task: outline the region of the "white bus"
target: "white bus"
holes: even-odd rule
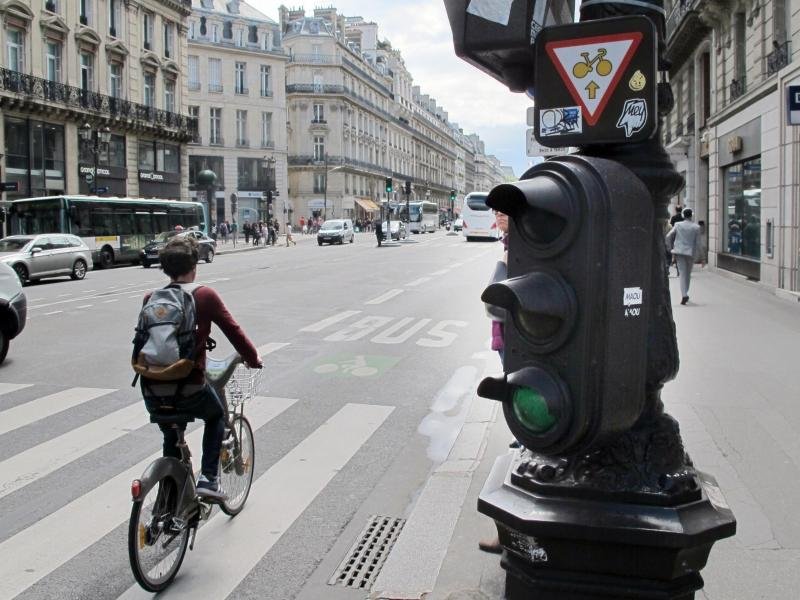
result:
[[[408,228],[411,233],[432,233],[436,231],[438,224],[439,210],[436,203],[429,201],[417,201],[409,203],[410,215],[410,220],[406,214],[406,204],[402,201],[393,206],[393,217],[408,222]]]
[[[472,192],[465,197],[464,203],[460,215],[463,222],[462,233],[468,242],[478,238],[488,238],[496,240],[501,239],[501,234],[497,227],[494,212],[485,204],[489,193],[479,192]]]

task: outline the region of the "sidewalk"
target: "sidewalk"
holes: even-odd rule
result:
[[[252,238],[249,244],[246,244],[243,236],[238,238],[235,247],[230,236],[227,244],[223,244],[220,238],[217,239],[217,249],[216,256],[259,250],[263,250],[269,248],[275,249],[276,248],[286,247],[286,238],[285,234],[279,234],[275,246],[265,246],[263,243],[258,246],[252,246]],[[307,235],[293,233],[293,240],[298,244],[312,241],[316,242],[316,235],[306,234]]]
[[[670,280],[682,365],[676,380],[667,384],[662,395],[667,411],[679,420],[685,446],[697,467],[715,476],[738,521],[738,535],[714,545],[707,567],[701,572],[706,584],[695,598],[711,600],[787,600],[797,598],[800,587],[800,432],[800,361],[797,347],[800,342],[800,305],[779,298],[754,283],[739,281],[708,269],[698,269],[693,276],[689,305],[680,307],[676,277]],[[459,514],[443,560],[424,600],[478,600],[503,598],[505,574],[499,565],[499,556],[482,553],[477,548],[478,539],[493,534],[492,521],[477,512],[477,497],[496,457],[507,451],[511,436],[500,411],[485,437],[485,453],[475,469],[462,505],[450,507]],[[386,597],[408,600],[422,598],[416,589],[407,594],[397,593]],[[424,537],[404,540],[407,545],[426,544]],[[372,597],[383,597],[374,585]],[[415,520],[416,506],[408,522]]]

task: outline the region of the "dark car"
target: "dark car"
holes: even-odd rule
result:
[[[216,251],[216,242],[201,231],[191,230],[189,231],[171,231],[158,234],[155,239],[147,243],[140,254],[140,261],[144,268],[148,268],[153,264],[159,262],[159,251],[163,248],[170,239],[177,236],[194,238],[199,243],[199,258],[209,264],[213,261]]]
[[[18,336],[24,328],[26,323],[27,301],[18,276],[14,269],[0,261],[0,364],[4,361],[8,351],[10,340]]]

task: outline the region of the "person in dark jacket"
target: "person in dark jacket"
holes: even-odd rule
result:
[[[377,244],[379,248],[382,244],[383,238],[382,223],[378,219],[375,223],[375,232],[377,240]]]

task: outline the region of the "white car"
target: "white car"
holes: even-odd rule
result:
[[[354,227],[351,219],[334,219],[325,221],[320,228],[317,234],[318,245],[322,246],[324,243],[337,244],[342,244],[346,242],[354,243]]]
[[[91,251],[78,236],[67,234],[54,233],[37,235],[13,235],[0,240],[0,260],[14,269],[22,284],[47,277],[68,276],[75,280],[81,280],[93,266]]]

